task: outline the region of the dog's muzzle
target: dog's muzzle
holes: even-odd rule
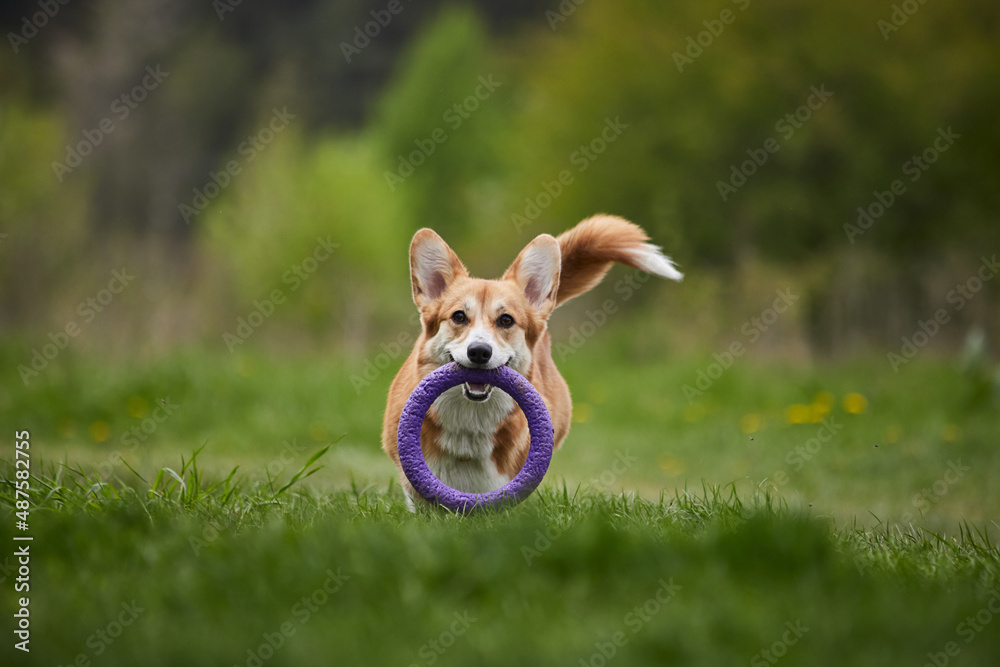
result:
[[[467,382],[463,384],[463,395],[471,401],[480,402],[487,400],[490,396],[494,386],[484,383],[469,383]]]

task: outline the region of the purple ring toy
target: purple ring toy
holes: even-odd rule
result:
[[[465,513],[495,506],[514,505],[524,500],[537,488],[548,468],[553,451],[554,433],[551,418],[542,398],[525,377],[505,365],[496,369],[469,369],[452,361],[427,375],[412,392],[401,413],[397,436],[398,454],[404,473],[416,491],[425,499],[453,511]],[[420,432],[427,411],[435,400],[445,391],[464,382],[490,384],[513,397],[527,418],[530,436],[530,448],[525,464],[515,477],[502,488],[484,493],[463,492],[447,486],[434,475],[424,459],[420,444]]]

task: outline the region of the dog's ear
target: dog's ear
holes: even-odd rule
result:
[[[468,275],[467,270],[457,256],[439,235],[430,229],[425,228],[418,231],[413,238],[409,251],[411,280],[414,301],[418,308],[423,308],[439,298],[454,279]]]
[[[555,307],[558,291],[561,266],[561,251],[557,240],[549,234],[541,234],[524,248],[502,278],[516,282],[523,291],[531,306],[547,317]]]

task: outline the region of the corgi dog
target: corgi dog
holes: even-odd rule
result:
[[[399,470],[408,505],[421,500],[401,470],[397,448],[397,433],[401,412],[411,392],[426,375],[452,360],[466,367],[494,369],[505,364],[523,375],[542,397],[553,422],[555,448],[559,447],[569,432],[572,410],[570,390],[554,364],[547,321],[556,307],[598,285],[615,261],[678,282],[684,276],[638,226],[622,218],[596,214],[557,237],[542,233],[526,246],[499,280],[472,278],[459,258],[438,234],[427,228],[419,230],[412,239],[409,256],[413,299],[419,311],[422,329],[413,349],[390,386],[383,426],[382,447]],[[527,420],[513,398],[490,385],[464,383],[441,393],[428,411],[421,430],[421,449],[429,468],[445,484],[460,491],[482,493],[501,488],[519,472],[527,457],[530,441]]]

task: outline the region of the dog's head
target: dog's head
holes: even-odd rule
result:
[[[540,235],[525,247],[500,280],[487,280],[470,277],[464,265],[439,235],[427,228],[416,232],[410,247],[410,266],[413,297],[421,315],[423,331],[419,362],[424,373],[453,360],[466,367],[491,369],[507,365],[524,374],[531,365],[534,346],[545,331],[547,319],[555,307],[559,283],[561,260],[560,248],[555,238],[547,234]],[[465,384],[463,393],[466,399],[473,401],[487,401],[490,397],[492,386]]]

